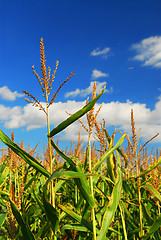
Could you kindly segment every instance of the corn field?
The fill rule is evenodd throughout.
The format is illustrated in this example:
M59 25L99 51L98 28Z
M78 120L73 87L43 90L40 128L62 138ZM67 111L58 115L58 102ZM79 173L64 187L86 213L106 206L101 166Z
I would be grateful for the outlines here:
M106 87L96 97L96 84L94 84L91 101L87 101L84 107L72 115L69 112L69 117L57 126L50 130L50 123L49 108L54 102L57 95L62 87L70 78L74 76L74 72L63 82L50 98L52 86L59 63L57 60L52 76L50 68L46 69L46 63L43 39L40 40L41 79L36 72L34 66L32 69L41 87L42 93L46 103L46 107L42 106L40 101L27 91L23 91L28 98L24 98L27 102L31 103L46 115L48 144L44 149L42 157L37 151L37 144L33 150L30 146L26 150L24 141L17 145L14 140L14 132L11 132L11 139L4 132L0 130L0 141L4 143L5 147L1 149L0 168L0 240L6 239L35 240L41 239L48 240L67 240L71 239L80 240L104 240L108 239L125 240L152 239L161 240L161 196L160 192L161 188L161 150L152 151L148 156L147 146L148 142L154 139L157 135L153 137L142 146L139 145L139 139L140 135L136 136L134 116L133 110L131 110L131 116L132 138L121 131L116 131L110 136L106 128L104 119L101 124L97 122L97 118L102 106L95 112L95 104L101 97ZM80 121L80 130L77 143L72 142L72 147L68 151L59 149L59 143L54 141L54 136L61 132L75 121ZM84 128L88 134L88 143L84 145L81 136L81 128ZM80 118L86 114L87 119L87 125L84 124ZM121 134L120 139L115 143L116 135ZM125 139L127 142L127 148L122 146ZM93 135L95 139L95 143L91 139Z

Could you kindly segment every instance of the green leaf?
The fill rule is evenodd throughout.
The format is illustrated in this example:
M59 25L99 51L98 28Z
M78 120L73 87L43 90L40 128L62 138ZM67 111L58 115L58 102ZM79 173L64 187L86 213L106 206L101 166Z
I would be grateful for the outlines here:
M124 154L120 148L117 149L117 150L121 156L125 159L125 168L127 166L128 162L128 157ZM111 138L108 133L106 129L104 129L105 134L108 142L110 145L111 139Z
M30 186L31 188L31 184L36 180L36 176L33 176L28 182L25 186L24 189L25 192Z
M56 127L52 130L48 136L49 137L51 137L57 134L63 130L78 119L82 117L85 114L92 109L96 102L101 96L105 90L105 86L104 88L99 95L86 105L81 109L75 113L67 119L61 123Z
M50 225L47 221L41 229L39 229L38 235L39 235L41 239L45 239L45 237L48 233L50 230Z
M64 225L61 229L61 231L64 235L65 231L66 230L70 230L68 229L73 230L84 232L90 232L86 227L79 224L73 224L69 225L71 224L68 224Z
M0 191L0 195L3 196L9 197L9 194L8 193L4 191Z
M6 212L3 208L0 212L0 227L1 227L7 215L7 210Z
M45 186L43 193L43 203L45 211L45 212L50 223L53 231L54 233L54 234L58 231L59 225L58 226L59 222L58 214L56 210L47 200L47 190Z
M77 213L70 209L60 204L58 204L57 207L64 211L64 212L74 219L82 225L86 227L86 228L92 232L93 230L92 224L90 223L85 219L81 216L77 214Z
M46 214L48 218L51 223L52 228L54 232L55 233L58 229L58 225L59 221L56 210L47 200L47 186L50 181L57 178L84 178L87 176L82 173L71 171L57 171L59 172L54 172L46 182L43 189L43 202ZM90 196L86 196L89 202L90 201L91 201L89 197Z
M146 184L142 186L141 187L148 191L156 198L161 202L161 196L159 192L152 186L150 184Z
M148 224L148 226L151 226L153 224L153 220L149 214L146 207L145 206L143 202L141 202L142 206L142 209L144 217L146 220Z
M88 182L86 177L81 177L80 179L81 185L83 188L82 190L84 198L85 198L92 208L96 207L95 206L95 202L91 194L90 185L89 187L89 182ZM85 176L87 174L84 174L82 169L81 162L78 160L80 159L74 158L76 162L77 166L76 167L76 171L81 174L83 175L81 176Z
M51 176L50 175L48 171L34 158L31 156L26 152L22 149L16 144L12 141L11 141L9 137L2 132L2 130L0 130L0 141L1 141L10 148L27 163L39 172L40 172L47 177Z
M157 162L153 164L150 168L138 176L138 177L142 177L150 172L154 169L159 165L161 164L161 157L160 157Z
M21 228L21 230L23 235L23 239L26 240L35 240L35 237L34 236L28 227L23 220L21 215L18 210L15 204L11 199L10 201L11 207L13 214L15 217L18 223Z
M93 168L92 171L96 170L111 154L117 149L121 146L124 140L124 138L126 135L125 133L119 140L114 147L106 151L104 154L96 164Z
M45 210L43 204L39 198L40 197L36 196L35 189L32 189L32 192L34 196L36 201L40 208L41 209L45 212Z
M66 178L64 179L73 178L84 178L88 176L90 176L90 174L85 174L72 171L59 171L57 172L53 172L53 173L47 181L46 180L45 186L52 180L58 178Z
M7 176L9 173L9 169L7 166L1 174L0 177L0 185L4 183L6 181L4 181Z
M53 191L56 193L62 186L65 182L65 180L59 180L55 185L53 188Z
M83 229L85 230L86 229L90 231L91 232L93 232L93 228L92 223L88 222L86 219L79 215L74 211L60 204L59 204L56 206L65 212L65 213L75 220L81 224L80 226L82 226L81 228L83 231ZM108 229L113 232L118 233L118 232L111 228ZM108 238L104 237L103 240L108 240ZM80 225L74 224L72 224L73 227L73 225L77 226L75 225L79 226ZM99 230L97 228L96 230L97 234ZM68 228L64 228L64 230L66 229ZM62 227L61 230L63 231ZM67 226L69 226L68 224Z
M95 203L93 198L92 198L87 180L83 180L88 176L90 176L90 174L85 174L82 172L76 167L79 172L75 171L64 171L54 172L47 181L45 185L46 188L47 186L47 184L53 179L60 178L74 178L74 180L86 201L90 204L91 207L94 207ZM46 191L45 187L44 190Z
M7 162L8 158L7 156L1 164L0 167L0 174L2 174L2 173L7 165L8 160Z
M51 143L53 147L59 155L63 158L69 163L72 168L72 170L75 170L76 169L76 165L71 158L70 158L62 152L52 140L51 139Z
M92 197L89 189L89 185L85 184L87 183L86 181L88 180L86 180L82 178L83 179L74 178L75 183L79 189L81 193L84 198L89 204L92 208L96 205L95 204L93 197ZM60 150L52 140L51 139L51 143L54 148L60 156L66 160L70 165L72 170L74 171L72 172L79 172L82 174L78 175L78 173L76 176L80 177L83 173L77 165L76 167L76 165L72 159L67 156L61 151ZM53 174L55 174L54 172ZM68 174L70 174L69 172Z
M103 218L101 228L98 234L97 240L104 240L105 237L111 223L113 219L115 213L119 204L121 196L122 183L121 174L121 162L120 157L117 151L117 158L118 162L117 171L117 177L115 186L113 188L112 195L111 193L111 198L108 205L107 205Z
M143 237L143 240L145 240L149 238L151 236L160 228L161 224L161 213L159 216L154 222L147 233L147 235L146 233Z

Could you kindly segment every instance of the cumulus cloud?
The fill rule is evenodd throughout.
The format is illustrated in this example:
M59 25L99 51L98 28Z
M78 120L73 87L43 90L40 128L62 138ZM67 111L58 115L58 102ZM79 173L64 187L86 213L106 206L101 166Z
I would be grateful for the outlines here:
M92 79L96 79L102 77L107 77L110 75L108 73L104 73L100 71L95 69L94 71L93 69L92 75Z
M144 39L139 43L137 43L132 45L132 49L136 50L137 54L133 59L139 61L143 62L143 66L151 66L157 68L161 68L161 36L154 36Z
M85 88L86 89L81 89L77 88L76 90L69 92L68 91L65 95L66 98L70 97L74 97L78 96L81 97L85 97L92 93L94 83L95 82L91 81L89 87ZM100 93L105 85L106 85L106 82L102 82L96 81L96 94ZM106 88L105 92L112 92L112 86L108 91Z
M107 54L109 53L110 49L109 47L105 47L104 49L100 50L100 48L97 48L93 50L90 54L92 56L100 56L100 55L104 57L105 58L107 58Z
M23 97L25 95L20 93L19 93L16 91L12 92L7 86L4 86L0 88L0 97L5 100L12 101L13 101L17 98L19 97Z
M1 114L0 118L4 123L4 127L8 128L9 129L24 127L26 127L27 130L30 130L38 127L44 127L46 122L45 116L42 111L39 111L38 108L35 108L31 105L33 104L28 104L24 107L16 106L12 108L10 107L6 107L2 105L0 105L0 114L2 111L4 112L3 117Z
M131 135L131 131L130 114L132 108L134 111L134 115L136 126L137 132L141 127L141 136L147 141L157 133L160 133L159 137L157 137L154 141L161 142L161 97L159 97L157 102L156 102L154 110L147 108L146 104L134 103L127 101L123 103L119 102L114 102L104 103L102 108L97 119L99 123L104 118L106 123L106 127L113 126L118 129L125 131ZM0 114L0 121L5 124L3 126L10 129L24 127L28 130L41 127L46 127L46 117L44 113L37 108L33 108L32 104L27 104L26 106L22 107L17 106L10 108L0 105ZM56 126L63 121L69 117L65 111L67 111L72 114L83 107L85 105L85 101L74 101L60 102L55 102L50 108L50 121L52 125ZM80 124L79 122L76 122L70 126L63 131L64 135L58 135L60 140L77 140ZM88 135L86 132L82 130L82 135L86 141ZM86 124L86 115L80 119ZM97 102L95 106L96 110L101 106Z

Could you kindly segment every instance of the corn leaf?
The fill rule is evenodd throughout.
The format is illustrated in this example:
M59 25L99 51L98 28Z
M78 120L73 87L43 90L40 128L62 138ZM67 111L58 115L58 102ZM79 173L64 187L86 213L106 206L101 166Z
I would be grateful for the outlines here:
M86 227L86 228L92 232L93 230L92 224L90 223L85 219L81 216L77 214L77 213L70 209L60 204L59 204L56 206L62 210L71 217L82 225Z
M113 190L112 192L110 201L106 208L103 218L101 228L98 234L97 240L104 240L105 237L109 227L113 219L115 213L119 204L121 196L122 183L121 174L121 162L120 157L117 151L117 158L118 162L117 171L117 177L115 187L114 185Z
M64 178L66 179L71 178L69 179L74 178L86 178L86 177L91 175L89 174L84 174L79 172L71 171L60 171L56 172L53 172L53 173L47 181L46 180L45 186L52 180L58 178Z
M99 99L105 90L105 86L104 88L99 95L92 100L92 101L87 104L81 109L75 113L67 119L61 123L56 127L52 130L48 136L49 137L51 137L57 134L63 130L78 119L80 118L93 108L93 107L98 99Z
M161 196L159 192L152 186L150 184L146 184L141 187L148 191L156 198L161 202Z
M50 175L48 171L34 158L31 156L26 152L22 149L16 144L12 141L11 141L9 137L2 132L2 130L0 130L0 141L1 141L10 148L19 156L27 163L31 166L36 170L39 172L40 172L47 177L51 176Z
M161 224L161 213L159 216L154 222L147 233L147 234L144 235L142 239L145 240L149 238L151 236L160 228Z
M51 139L51 143L54 148L59 155L67 161L70 165L73 171L74 170L76 169L76 165L71 158L70 158L62 152L52 140Z
M124 138L126 135L125 133L119 140L114 147L106 151L100 159L93 168L92 172L93 171L95 170L111 155L116 149L117 149L121 146L124 140Z
M59 180L55 185L53 189L54 192L56 193L62 186L65 182L65 180Z
M7 165L8 159L8 158L7 156L1 164L0 167L0 174L2 174L2 172L3 172Z
M161 164L161 157L160 157L157 162L153 164L150 168L138 176L138 177L142 177L150 172L154 169Z
M90 175L91 174L83 174L82 172L68 171L61 171L57 172L54 172L51 176L47 181L45 185L45 187L46 187L49 182L53 179L60 178L60 177L63 178L74 178L74 180L82 194L85 199L90 205L92 207L93 207L95 203L93 198L92 197L90 193L89 185L84 185L84 183L83 179ZM47 190L44 188L45 192ZM86 184L86 181L85 182Z
M79 189L81 193L84 198L89 204L92 208L96 205L95 204L93 197L91 195L90 191L89 186L90 185L86 184L83 183L87 181L82 179L81 180L77 178L74 178L75 183ZM51 143L54 148L62 158L64 158L70 165L73 171L74 172L78 174L75 175L80 178L82 176L84 176L78 166L76 166L76 165L72 159L67 156L61 151L60 150L52 140L51 139ZM80 174L79 176L78 172L80 172ZM57 173L52 173L55 174ZM71 173L66 173L69 174ZM54 176L56 175L51 175Z
M141 203L142 205L142 209L144 217L146 220L148 224L148 226L151 226L153 224L153 220L149 214L147 210L147 209L143 203Z
M45 239L45 237L50 230L50 224L47 222L46 222L43 227L39 230L39 235L41 239Z
M23 239L26 240L35 240L35 237L34 236L28 227L25 223L15 204L11 199L10 201L12 212L18 223L21 228L21 230L23 235Z
M9 169L7 166L1 174L0 177L0 185L4 183L6 182L4 181L9 173Z
M49 222L50 222L52 229L54 233L54 234L58 231L59 225L59 219L58 214L56 210L47 200L47 190L45 186L43 193L43 203L45 211L47 217Z
M128 157L124 154L120 148L117 149L117 150L121 156L125 159L125 168L127 166L128 162ZM110 144L111 138L108 133L106 129L104 129L104 131L106 136L107 142L108 140L108 146Z
M87 194L88 203L91 202L90 206L92 207L93 206L94 208L95 203L93 197L91 196L90 185L89 187L89 182L88 182L86 177L81 177L80 180L81 184L84 188L85 185L85 189ZM76 162L76 171L84 176L84 173L83 172L81 163L78 158L73 158Z
M45 211L42 201L38 198L40 197L36 196L35 189L32 189L32 192L34 196L36 201L40 208L41 209L45 212Z
M3 196L9 197L9 194L8 193L4 191L0 191L0 195Z
M68 224L64 225L61 229L61 231L64 235L65 231L66 230L70 230L68 229L73 230L84 232L90 232L86 227L79 224Z
M60 204L58 204L57 207L64 211L67 214L82 225L79 226L82 226L82 230L84 228L85 231L85 228L89 230L90 232L94 232L93 231L92 223L89 222L84 218L76 213L72 210ZM118 233L118 232L111 228L108 230L110 230L114 232ZM108 238L104 237L103 240L108 240ZM96 230L97 234L99 230L97 228Z
M3 208L0 212L0 227L1 227L7 215L7 213Z

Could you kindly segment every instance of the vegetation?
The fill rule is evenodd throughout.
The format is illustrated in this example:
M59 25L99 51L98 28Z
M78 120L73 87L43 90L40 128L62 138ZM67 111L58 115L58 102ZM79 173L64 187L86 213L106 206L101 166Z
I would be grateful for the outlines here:
M25 99L46 114L47 126L48 146L44 150L44 158L40 157L36 152L37 145L34 149L25 149L23 140L20 146L14 142L14 132L11 133L11 139L0 130L0 139L8 148L2 150L0 169L0 239L22 239L27 240L48 239L61 240L73 239L77 240L92 239L96 240L115 239L121 240L154 239L161 240L161 196L160 194L161 186L160 182L161 178L161 151L152 152L148 157L146 145L150 140L141 147L139 144L139 136L136 136L133 110L131 110L132 140L124 133L114 132L110 137L105 127L105 122L97 123L97 116L101 108L95 113L94 108L96 102L101 96L106 88L96 97L96 86L94 83L92 98L85 106L67 119L50 131L49 108L53 103L60 89L74 74L73 72L59 87L49 100L50 94L58 65L58 61L52 75L50 75L51 69L47 70L44 50L43 39L40 42L41 64L42 77L40 78L33 68L33 73L37 78L42 90L46 103L45 107L31 94L26 91L23 92L32 100ZM77 143L72 142L73 146L70 151L64 150L60 150L57 143L54 142L53 137L75 121L79 121L88 133L89 138L87 146L83 144L81 137L81 129L79 134ZM88 127L79 119L84 115L87 116ZM121 146L125 138L129 144L126 149ZM122 133L121 137L115 145L115 135ZM92 134L96 137L97 145L91 141ZM98 150L98 143L100 147Z

